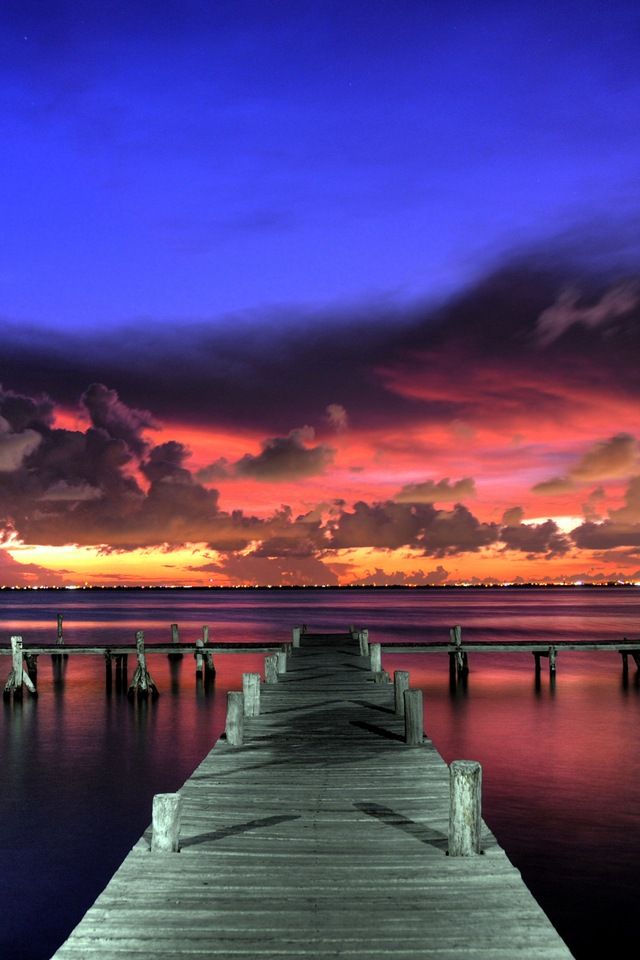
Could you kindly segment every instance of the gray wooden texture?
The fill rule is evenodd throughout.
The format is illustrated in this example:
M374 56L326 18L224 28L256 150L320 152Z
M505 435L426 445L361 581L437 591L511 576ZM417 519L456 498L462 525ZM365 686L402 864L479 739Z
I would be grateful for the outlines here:
M357 960L435 958L442 960L568 958L570 953L483 822L481 857L451 858L446 855L449 799L448 769L428 739L419 746L405 746L403 720L395 715L393 685L373 683L368 659L359 655L358 642L344 636L305 635L277 684L262 687L260 717L246 718L244 746L234 748L221 738L184 785L180 854L151 854L149 831L138 841L99 898L55 955L56 960L144 958L351 958Z

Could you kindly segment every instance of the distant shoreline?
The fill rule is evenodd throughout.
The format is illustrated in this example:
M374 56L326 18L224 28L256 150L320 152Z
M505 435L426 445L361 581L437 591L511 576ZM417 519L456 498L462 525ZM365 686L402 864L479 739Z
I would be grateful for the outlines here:
M341 586L329 585L267 585L245 586L169 585L104 585L32 586L0 586L0 591L19 592L31 591L35 592L50 591L61 592L68 591L95 592L114 591L194 591L209 592L240 591L251 592L268 590L275 591L321 591L348 592L369 591L422 591L431 592L439 590L514 590L525 589L529 590L588 589L631 589L640 587L640 583L633 581L601 581L603 582L561 583L546 584L531 582L515 583L411 585L401 584L379 585L345 585Z

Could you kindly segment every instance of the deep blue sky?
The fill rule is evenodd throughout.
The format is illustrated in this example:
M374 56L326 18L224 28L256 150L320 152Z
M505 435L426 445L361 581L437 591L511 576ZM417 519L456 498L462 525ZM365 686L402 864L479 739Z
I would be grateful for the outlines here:
M99 329L124 323L203 320L224 323L229 313L259 313L266 307L360 304L378 300L409 301L449 292L515 251L555 235L608 232L637 209L640 148L639 8L637 2L420 2L409 0L321 2L70 2L10 0L0 7L1 198L0 315L10 322Z

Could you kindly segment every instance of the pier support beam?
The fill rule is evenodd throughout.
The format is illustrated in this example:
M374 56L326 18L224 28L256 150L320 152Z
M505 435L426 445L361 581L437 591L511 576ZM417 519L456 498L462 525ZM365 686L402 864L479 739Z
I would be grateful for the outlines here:
M64 641L63 634L63 617L59 612L57 615L57 635L56 639L57 645L63 645Z
M227 742L233 746L242 746L243 742L244 722L244 696L242 692L238 691L229 691L227 694L227 713L226 718L225 731Z
M244 673L242 676L244 703L244 715L247 717L254 717L260 715L260 685L261 677L259 673Z
M475 761L457 760L450 764L450 803L449 826L449 856L472 856L481 852L481 801L482 771L480 763Z
M405 743L409 745L418 745L422 744L424 737L423 708L423 697L422 690L414 689L408 689L403 692L404 704L405 736Z
M151 849L152 853L166 853L179 852L179 841L182 805L182 796L178 793L166 793L153 796L152 809L152 826Z
M557 652L555 646L550 646L548 651L549 661L549 667L550 677L555 678L556 670L556 660Z
M137 695L140 698L145 698L150 694L155 698L158 694L158 690L147 669L145 652L144 647L144 635L143 631L136 631L136 654L138 664L134 673L128 692L130 698Z

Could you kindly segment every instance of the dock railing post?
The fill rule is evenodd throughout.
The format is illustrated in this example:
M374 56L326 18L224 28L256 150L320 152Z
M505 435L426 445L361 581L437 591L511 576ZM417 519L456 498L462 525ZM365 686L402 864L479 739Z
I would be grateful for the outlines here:
M369 639L369 633L368 629L363 629L358 631L358 635L360 648L360 654L363 656L367 656L370 654Z
M229 691L227 694L227 713L226 718L225 731L227 742L234 746L242 746L243 742L244 722L244 694L240 691Z
M481 852L481 804L482 772L481 765L477 761L457 760L450 763L450 802L449 825L449 856L472 856Z
M269 684L278 683L278 677L277 654L273 654L265 657L265 683Z
M292 643L294 648L300 647L301 627L294 627L292 630Z
M405 743L409 745L417 745L422 744L424 737L423 704L423 697L422 690L416 689L408 689L403 692L404 704L405 736Z
M276 653L277 665L277 671L278 675L282 675L286 673L287 667L287 650L284 646Z
M382 671L381 646L378 642L370 645L369 649L370 651L370 670L375 673Z
M409 690L409 672L397 670L394 673L394 698L395 712L397 716L404 716L404 691Z
M152 804L152 824L151 851L161 853L179 852L179 841L182 806L182 796L178 793L155 794Z
M244 715L247 717L254 717L260 715L260 685L261 677L259 673L244 673L242 676L244 703Z

